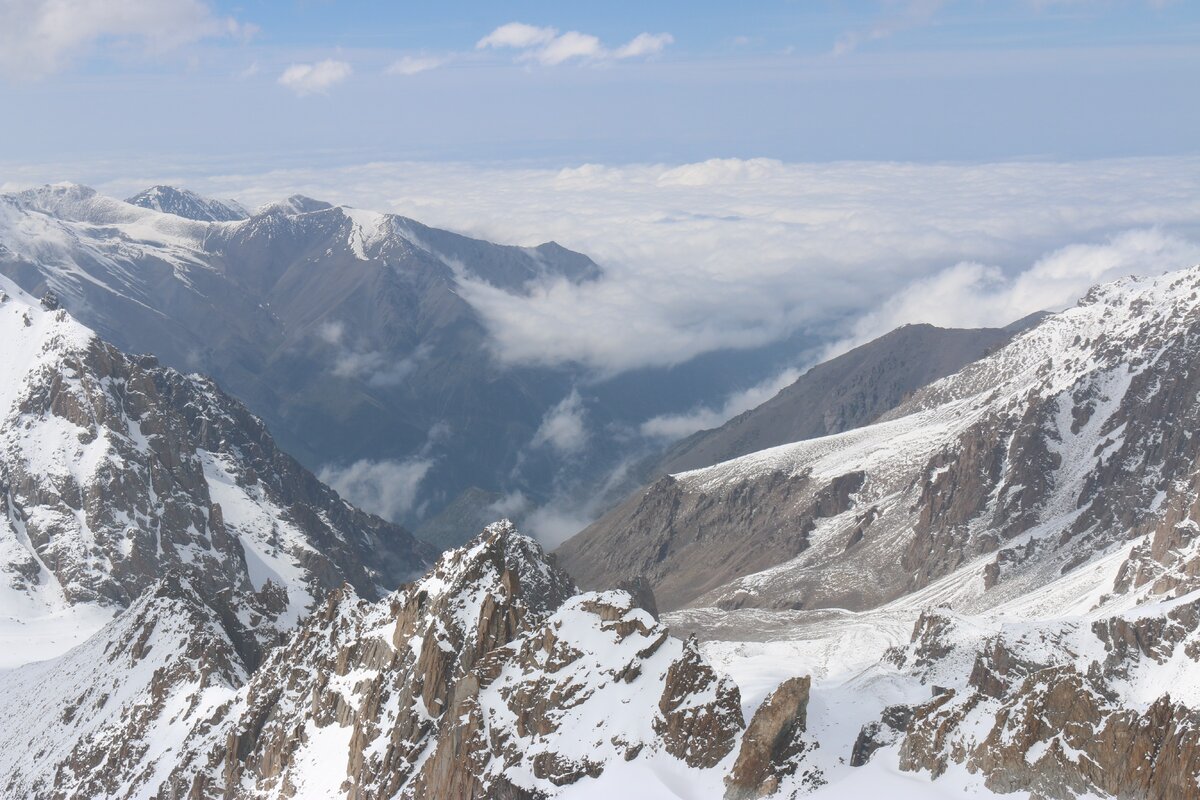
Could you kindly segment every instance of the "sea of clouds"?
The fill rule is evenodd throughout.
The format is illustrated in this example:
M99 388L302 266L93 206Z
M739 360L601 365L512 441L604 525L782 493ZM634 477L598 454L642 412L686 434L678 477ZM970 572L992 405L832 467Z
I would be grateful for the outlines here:
M1037 161L984 164L926 164L871 162L800 164L764 159L721 159L682 165L583 165L565 168L400 162L248 173L137 172L95 182L105 193L123 196L158 181L177 183L212 196L236 198L251 207L297 192L337 203L400 214L502 243L533 245L550 239L590 255L605 268L605 279L582 285L550 280L522 299L480 283L468 283L463 290L489 321L498 355L512 362L583 362L601 373L680 362L710 349L760 346L802 328L820 332L841 349L911 321L960 326L1004 324L1034 311L1067 306L1093 283L1128 273L1171 270L1200 260L1200 157L1062 163Z

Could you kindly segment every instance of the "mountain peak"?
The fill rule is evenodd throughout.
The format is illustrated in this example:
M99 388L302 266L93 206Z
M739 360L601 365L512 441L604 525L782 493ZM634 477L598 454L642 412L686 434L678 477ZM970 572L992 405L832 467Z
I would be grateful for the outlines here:
M155 185L125 200L129 204L197 221L208 222L234 221L247 218L249 213L236 201L209 199L189 190L167 185Z
M294 194L285 199L269 203L258 208L255 212L255 216L277 212L288 216L306 214L330 209L334 206L327 202L318 200L299 194Z

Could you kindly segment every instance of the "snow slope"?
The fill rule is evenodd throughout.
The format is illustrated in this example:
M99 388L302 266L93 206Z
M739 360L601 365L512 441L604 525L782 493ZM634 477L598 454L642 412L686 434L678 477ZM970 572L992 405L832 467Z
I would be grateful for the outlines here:
M0 665L9 666L55 655L88 636L172 568L190 576L201 590L218 596L248 629L268 628L267 639L291 627L327 591L347 579L372 597L392 588L427 565L427 549L401 529L353 509L276 448L260 422L205 379L164 370L151 359L124 356L51 303L41 304L0 276L0 637L17 646L5 649Z

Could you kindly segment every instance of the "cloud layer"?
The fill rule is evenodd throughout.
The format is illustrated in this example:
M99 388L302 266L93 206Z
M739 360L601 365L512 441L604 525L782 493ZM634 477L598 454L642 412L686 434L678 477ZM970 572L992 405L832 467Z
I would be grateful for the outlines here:
M466 283L462 292L486 315L498 355L511 362L584 362L600 372L675 363L711 349L759 345L805 329L829 341L858 340L906 322L1000 324L1038 309L1063 305L1107 275L1174 268L1196 259L1189 247L1200 238L1200 157L1064 163L1037 162L970 165L871 162L820 164L728 159L681 165L584 165L572 168L488 167L440 163L375 163L349 167L219 176L146 175L99 187L123 197L162 179L183 183L212 196L236 197L250 207L297 192L362 208L391 211L494 241L526 245L552 240L595 257L607 271L604 280L582 285L548 281L520 299L482 284Z
M320 471L319 478L332 487L346 500L358 507L387 519L394 520L402 519L412 510L421 483L434 462L429 458L413 458L405 460L361 460L345 466L327 466Z

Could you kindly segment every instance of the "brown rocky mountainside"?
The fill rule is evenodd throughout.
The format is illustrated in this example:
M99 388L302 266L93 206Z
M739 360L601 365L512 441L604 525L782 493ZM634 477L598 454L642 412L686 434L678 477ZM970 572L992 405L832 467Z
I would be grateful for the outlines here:
M707 468L662 478L568 542L559 555L585 587L602 587L639 574L650 580L664 609L689 606L868 609L922 588L975 563L970 592L981 607L1000 602L1128 543L1133 546L1118 591L1193 585L1195 564L1190 547L1197 451L1189 431L1200 418L1194 399L1200 391L1200 376L1193 370L1200 333L1200 271L1193 269L1155 279L1131 279L1095 289L1078 306L1041 322L995 353L928 387L869 427L771 449Z
M1034 314L1003 328L945 329L926 324L906 325L809 369L805 374L762 405L741 414L717 428L697 432L672 445L650 471L653 477L706 467L764 449L841 432L869 424L913 395L917 390L960 369L1007 344L1012 337L1043 319L1046 314Z
M385 798L540 798L635 759L654 759L708 774L717 786L744 725L738 688L700 656L695 642L679 641L626 591L577 594L573 584L536 545L507 523L496 523L465 547L448 552L428 575L374 604L359 599L348 585L335 593L254 671L247 669L214 612L183 576L171 574L89 642L60 659L0 674L0 703L21 703L7 711L0 728L1 764L9 796L68 797L84 793L201 798L310 797ZM70 723L38 729L36 749L28 746L30 715L48 712Z

